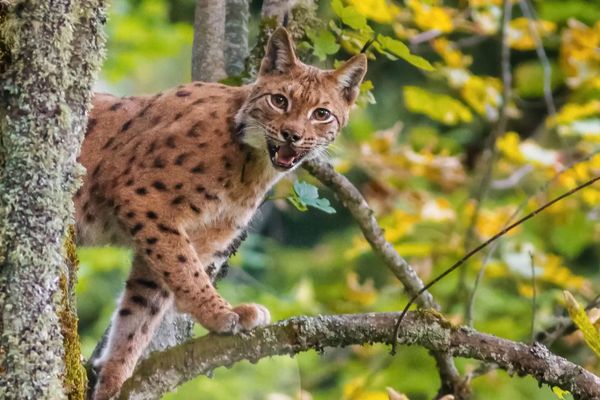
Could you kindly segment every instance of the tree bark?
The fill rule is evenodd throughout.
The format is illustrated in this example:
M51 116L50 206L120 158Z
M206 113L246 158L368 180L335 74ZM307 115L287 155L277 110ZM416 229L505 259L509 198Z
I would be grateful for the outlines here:
M201 81L214 82L226 78L225 65L224 49L225 41L225 24L226 12L225 1L221 0L197 0L195 15L194 30L194 39L192 53L192 79Z
M225 47L224 51L225 61L225 71L228 76L237 76L243 73L245 69L245 60L248 55L248 30L249 8L248 0L227 0L226 5L225 36Z
M63 241L73 213L72 197L79 183L82 170L75 160L82 139L91 97L91 87L102 57L103 38L99 28L104 21L102 0L87 0L75 4L70 0L22 0L9 7L2 19L2 43L8 54L2 67L0 115L0 254L0 399L47 399L80 398L82 386L76 322L68 291L72 284L63 251ZM73 345L65 350L66 343Z

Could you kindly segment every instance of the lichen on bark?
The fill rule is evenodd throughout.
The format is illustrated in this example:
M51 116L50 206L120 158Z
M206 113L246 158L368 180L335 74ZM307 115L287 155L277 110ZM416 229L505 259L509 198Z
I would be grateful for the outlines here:
M0 173L0 344L3 352L0 356L0 399L65 399L68 393L80 393L82 385L77 333L70 289L74 280L66 266L63 245L67 227L73 220L72 196L78 185L82 170L75 160L82 139L91 97L91 87L102 56L103 37L101 33L103 0L52 0L22 0L10 5L3 16L1 37L6 46L9 61L0 72L0 159L4 161Z

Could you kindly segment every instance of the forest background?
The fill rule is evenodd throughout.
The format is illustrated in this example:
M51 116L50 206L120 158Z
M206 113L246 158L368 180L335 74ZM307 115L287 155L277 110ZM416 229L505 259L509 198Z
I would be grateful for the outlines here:
M368 76L350 123L330 151L331 162L360 188L385 230L385 236L427 282L481 242L536 207L600 173L600 0L511 1L504 46L502 0L438 1L335 0L319 2L317 14L322 22L297 46L305 61L329 68L358 51L373 37ZM452 323L473 325L477 330L518 341L544 340L552 351L598 374L600 363L579 332L573 332L562 291L569 290L582 305L587 305L592 323L599 317L597 304L600 258L600 187L596 184L580 191L509 233L430 290ZM313 201L310 185L318 182L302 171L276 186L239 253L231 260L230 275L218 284L222 294L233 303L248 301L264 303L278 321L292 316L377 311L398 311L409 301L401 285L372 252L349 214L330 191L319 187L320 196L330 201L335 213L322 201ZM422 347L401 347L394 358L385 345L374 345L264 359L255 365L243 361L230 369L215 369L213 379L198 377L164 398L257 399L301 399L387 400L387 386L415 400L433 397L439 386L434 361ZM190 81L194 0L114 0L109 8L107 54L96 90L123 95L149 94ZM128 271L131 254L123 248L81 248L77 298L84 357L89 356L107 325ZM564 396L530 378L512 377L500 369L481 374L479 361L457 359L460 371L473 374L474 399L548 399ZM260 2L251 2L250 43L254 45L259 29ZM244 76L227 80L231 85L243 82Z

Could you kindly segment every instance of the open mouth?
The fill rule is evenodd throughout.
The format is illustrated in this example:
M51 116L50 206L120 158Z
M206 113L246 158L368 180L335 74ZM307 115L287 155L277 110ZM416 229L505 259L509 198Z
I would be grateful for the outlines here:
M306 152L300 152L293 148L289 144L277 145L272 143L268 143L268 147L270 158L272 163L277 169L284 170L288 170L292 168L298 164L303 158L306 154Z

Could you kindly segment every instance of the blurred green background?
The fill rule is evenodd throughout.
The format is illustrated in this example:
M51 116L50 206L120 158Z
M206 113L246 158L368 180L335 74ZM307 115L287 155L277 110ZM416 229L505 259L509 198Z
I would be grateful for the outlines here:
M466 251L498 231L517 215L521 215L600 172L600 0L513 2L509 31L513 84L507 108L508 130L498 135L489 190L477 201L488 160L483 154L488 139L497 126L503 100L500 70L502 0L442 1L319 1L317 13L323 24L312 27L306 40L296 44L307 61L327 68L357 52L370 37L378 37L370 56L369 72L350 124L330 151L331 161L362 190L386 231L386 237L427 282L462 256ZM330 192L320 187L320 192L338 212L330 215L314 208L302 213L286 200L296 179L318 184L302 170L277 186L253 225L250 236L232 261L229 276L218 284L220 291L231 303L258 302L268 306L275 320L301 315L400 310L408 300L402 287L377 257L372 254L349 215ZM536 290L535 331L543 330L565 314L561 291L570 290L583 305L595 300L600 260L600 189L597 184L566 200L502 239L488 259L484 251L431 290L452 322L466 324L467 299L479 271L485 267L472 310L475 329L519 341L531 341L533 270ZM386 386L415 400L432 398L440 385L433 360L424 349L404 346L394 358L385 346L374 345L264 359L255 365L245 362L190 381L165 399L307 399L387 400ZM125 95L148 94L189 81L194 0L113 0L109 13L107 58L95 90ZM88 358L107 325L128 271L131 255L126 248L80 248L81 265L77 290L83 353ZM493 371L472 380L474 399L557 399L550 387L539 388L535 380ZM550 349L598 373L599 361L577 332L555 342ZM260 2L251 2L251 47L257 36ZM544 65L551 71L550 87L556 112L544 97ZM462 374L478 368L478 361L458 359ZM538 58L541 44L548 60Z

